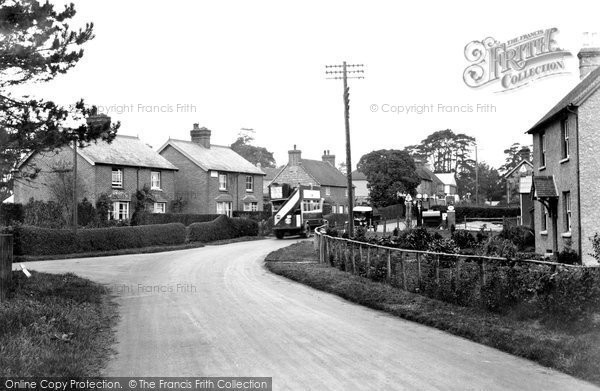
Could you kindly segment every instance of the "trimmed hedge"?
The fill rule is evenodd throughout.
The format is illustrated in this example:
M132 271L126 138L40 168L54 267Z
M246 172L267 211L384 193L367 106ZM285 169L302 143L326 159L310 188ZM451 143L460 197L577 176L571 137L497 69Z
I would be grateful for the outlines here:
M243 218L258 221L268 220L271 216L272 215L270 211L233 211L231 216L236 217Z
M328 222L328 226L333 227L341 227L345 226L345 225L348 220L348 215L346 214L333 213L322 216L324 217L322 218Z
M141 225L156 225L161 224L180 223L186 226L186 227L194 223L209 222L214 220L221 215L217 214L196 214L174 213L152 213L146 215L143 222L141 222Z
M184 225L179 223L171 223L173 224L83 229L78 230L76 235L71 230L42 228L29 226L16 226L13 232L15 238L14 247L15 255L51 255L114 250L130 248L137 248L150 246L183 244L186 240L186 229Z
M520 216L520 208L516 207L493 207L471 206L456 206L455 209L456 214L456 218L457 224L465 219L463 218L492 218L515 217Z
M24 208L22 204L0 204L0 226L6 226L13 225L16 223L22 223L24 219Z
M224 215L221 215L213 221L209 222L203 222L191 224L188 228L188 240L191 242L195 241L206 242L229 239L245 236L257 236L259 231L259 227L257 222L249 219L237 218L230 218Z

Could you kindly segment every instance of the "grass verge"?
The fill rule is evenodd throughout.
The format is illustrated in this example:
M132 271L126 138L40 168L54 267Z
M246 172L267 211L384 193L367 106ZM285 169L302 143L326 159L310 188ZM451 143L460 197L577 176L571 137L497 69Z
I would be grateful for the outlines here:
M318 259L313 249L312 242L304 241L276 251L266 257L266 269L290 279L339 296L347 300L379 310L413 321L437 328L533 361L594 383L600 385L600 373L597 368L600 361L600 332L596 329L576 334L565 331L546 328L538 322L517 320L477 309L458 306L409 292L347 273L326 265L317 263Z
M32 278L26 278L22 272L13 272L11 288L8 295L9 299L0 304L0 377L19 376L49 376L82 377L99 376L111 353L114 340L113 328L117 319L116 304L110 300L107 288L88 280L69 274L55 275L32 271Z
M247 236L238 238L217 241L205 243L197 242L191 242L179 245L161 246L154 246L138 248L123 249L108 251L102 251L54 255L39 255L35 256L27 255L14 256L14 263L22 262L41 261L94 257L123 255L152 253L173 251L182 250L193 248L199 248L208 245L220 245L238 242L264 239L264 237Z

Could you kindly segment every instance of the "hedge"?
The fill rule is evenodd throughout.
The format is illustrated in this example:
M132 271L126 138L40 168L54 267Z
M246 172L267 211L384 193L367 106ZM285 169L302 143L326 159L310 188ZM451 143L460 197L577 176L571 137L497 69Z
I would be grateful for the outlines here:
M494 207L472 206L455 206L456 217L456 221L459 222L463 221L466 218L492 218L515 217L520 216L520 208L516 207Z
M210 222L203 222L191 224L188 228L188 240L191 242L195 241L206 242L229 239L245 236L257 236L259 229L257 222L249 219L237 218L230 218L221 214L218 218Z
M78 230L76 234L71 230L42 228L29 226L16 226L13 232L15 238L14 247L15 255L52 255L113 250L153 246L183 244L186 240L186 229L184 225L179 223L171 223L173 224L83 229Z
M341 227L345 226L345 225L348 220L348 215L346 214L341 214L337 213L335 214L331 213L323 216L323 219L327 221L328 222L328 226L333 227Z
M146 214L143 221L140 223L143 225L168 224L171 223L180 223L186 226L186 227L194 223L208 222L212 221L222 215L216 214L196 214L174 213L152 213L150 214Z
M24 219L24 209L22 204L15 203L17 204L0 204L0 226L7 226L12 225L16 223L22 223Z
M269 211L233 211L231 216L235 217L244 218L253 220L258 221L268 220L271 216L273 214Z

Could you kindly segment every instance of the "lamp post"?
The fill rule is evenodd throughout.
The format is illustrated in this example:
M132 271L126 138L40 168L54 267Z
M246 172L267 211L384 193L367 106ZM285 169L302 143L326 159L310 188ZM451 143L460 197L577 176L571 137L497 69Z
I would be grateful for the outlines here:
M406 228L411 228L412 226L412 197L409 193L405 195L406 215Z
M423 202L427 201L429 197L426 193L423 194L420 193L416 195L416 199L414 202L418 209L417 224L419 226L423 225L422 210L423 212Z

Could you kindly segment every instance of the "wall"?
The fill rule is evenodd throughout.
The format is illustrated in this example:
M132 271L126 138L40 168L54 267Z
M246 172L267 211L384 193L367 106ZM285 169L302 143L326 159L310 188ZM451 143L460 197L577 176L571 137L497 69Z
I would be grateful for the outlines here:
M598 139L600 132L600 92L596 91L578 108L579 118L579 157L581 196L581 231L582 254L584 264L597 264L596 260L588 254L593 253L591 237L600 232L600 194L599 190L600 178L600 145Z
M558 233L558 250L561 251L569 247L581 253L579 246L578 212L577 165L577 152L576 148L577 132L577 116L571 113L568 117L570 133L570 158L562 163L561 120L554 121L545 127L546 133L546 168L540 168L540 158L541 150L539 133L533 134L534 164L533 175L538 176L553 176L559 196L557 221ZM542 254L552 250L553 233L552 228L552 219L548 217L547 234L542 234L540 230L544 207L539 201L535 201L534 223L536 231L536 252ZM570 191L571 195L572 225L571 237L566 237L563 191Z

